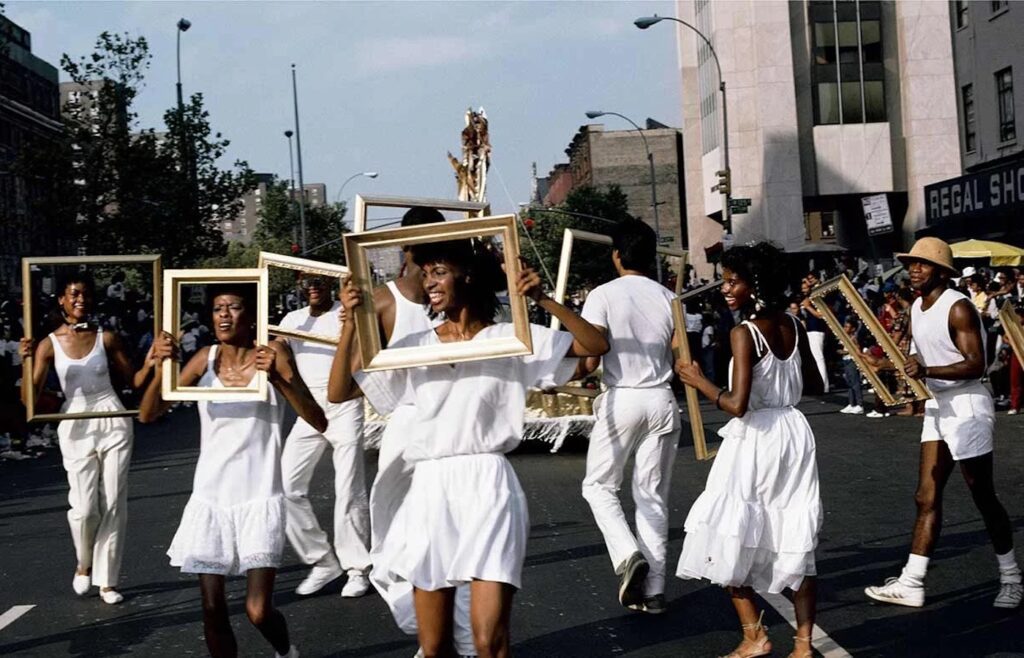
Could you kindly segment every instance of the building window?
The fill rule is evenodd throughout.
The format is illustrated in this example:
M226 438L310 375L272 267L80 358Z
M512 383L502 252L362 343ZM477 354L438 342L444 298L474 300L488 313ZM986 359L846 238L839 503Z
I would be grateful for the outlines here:
M968 0L956 0L954 3L954 8L957 28L963 28L967 26L969 22L969 17Z
M976 147L975 114L973 95L973 84L967 84L962 87L961 94L963 118L964 146L966 152L973 152Z
M1007 68L995 73L996 83L997 103L999 114L999 134L1001 142L1015 140L1015 123L1013 91L1012 68Z
M697 39L698 91L700 104L702 153L707 154L719 146L719 129L721 122L718 116L718 99L719 85L717 69L710 49L703 40ZM709 5L711 0L695 0L695 15L698 30L709 38L713 38L712 11Z
M816 124L848 124L886 121L886 113L882 43L881 2L864 0L847 1L833 0L812 0L810 7L812 46L812 78L815 89L813 96Z
M994 14L1000 12L1005 9L1008 8L1009 4L1008 0L991 0L991 12Z

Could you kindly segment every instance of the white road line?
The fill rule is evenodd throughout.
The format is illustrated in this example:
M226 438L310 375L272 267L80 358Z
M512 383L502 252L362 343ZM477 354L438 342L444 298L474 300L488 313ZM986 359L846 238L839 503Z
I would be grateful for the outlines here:
M6 627L31 610L36 605L15 605L1 615L0 616L0 631Z
M851 654L844 649L830 637L817 624L813 628L813 647L822 654L823 658L852 658ZM795 630L797 626L795 611L791 601L781 594L759 593L765 600L769 602Z

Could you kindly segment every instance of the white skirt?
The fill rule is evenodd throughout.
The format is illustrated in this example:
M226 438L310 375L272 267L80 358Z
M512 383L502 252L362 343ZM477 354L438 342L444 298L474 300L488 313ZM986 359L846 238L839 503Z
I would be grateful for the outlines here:
M238 575L257 568L278 568L281 563L285 540L285 503L283 495L254 500L230 507L216 507L193 495L186 505L181 522L167 552L172 566L179 567L183 573L226 575Z
M723 586L749 586L758 591L780 593L784 588L799 589L804 577L816 575L814 552L823 518L820 500L813 434L803 415L793 407L749 411L744 417L731 421L718 432L724 439L708 477L706 488L693 505L685 522L686 537L676 574L683 579L704 578Z
M416 462L412 483L398 521L404 526L405 547L393 570L418 589L430 591L452 587L474 580L501 582L520 588L529 524L526 499L511 465L503 454L474 454Z

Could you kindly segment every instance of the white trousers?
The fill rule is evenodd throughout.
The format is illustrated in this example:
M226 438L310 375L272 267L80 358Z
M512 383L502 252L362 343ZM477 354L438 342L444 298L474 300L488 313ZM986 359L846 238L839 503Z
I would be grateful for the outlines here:
M809 347L824 384L824 393L828 393L830 389L829 381L823 349L825 336L824 332L813 331L807 333Z
M641 551L651 568L644 584L645 595L664 593L668 528L668 498L672 469L676 455L680 429L679 412L672 392L668 387L656 389L611 388L594 401L596 420L590 438L582 490L607 545L614 569L636 551ZM636 535L631 531L618 496L626 463L631 454L635 454L632 493L636 509L635 515Z
M105 418L62 421L58 426L59 445L70 488L68 496L70 507L67 515L79 567L92 569L92 584L101 587L116 587L118 583L125 542L127 517L127 480L133 445L133 424L129 418Z
M361 399L338 404L328 403L324 389L312 389L313 395L324 409L328 420L328 429L323 435L299 417L286 439L282 454L283 486L286 498L286 534L294 550L305 564L315 564L333 550L327 534L321 529L308 496L310 484L316 466L327 447L331 448L335 475L334 534L334 551L342 567L350 573L365 573L370 569L369 541L370 529L368 500L366 486L363 441L363 409Z

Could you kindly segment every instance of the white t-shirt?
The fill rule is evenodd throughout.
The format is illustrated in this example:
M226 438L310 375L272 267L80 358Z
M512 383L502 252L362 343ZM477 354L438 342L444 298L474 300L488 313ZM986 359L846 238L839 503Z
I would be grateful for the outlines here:
M703 319L701 313L692 313L686 312L684 318L685 329L686 333L701 333L703 324Z
M714 340L714 335L715 331L714 327L709 325L710 326L705 327L702 333L702 338L701 345L703 348L707 348L711 346Z
M604 382L607 386L638 388L659 387L672 379L671 343L674 329L671 308L672 292L649 278L636 275L626 275L597 287L588 296L581 315L587 322L606 328L611 350L603 356Z
M107 291L107 298L117 299L123 301L125 298L125 294L124 285L121 283L113 283L108 286Z
M295 356L295 360L302 378L310 389L322 389L327 387L331 366L335 352L334 346L287 337L286 341ZM342 304L336 300L330 309L315 317L310 316L309 306L287 313L278 326L287 329L298 330L334 336L340 335L340 322L337 316Z
M572 343L571 334L531 324L533 351L531 355L423 367L356 373L355 379L370 402L379 414L388 414L403 401L407 390L414 391L414 413L409 425L417 430L410 435L403 457L408 463L467 454L503 453L513 450L522 439L527 389L531 387L547 388L566 383L575 370L575 360L565 358ZM427 346L441 344L436 332L431 330L410 335L393 343L389 347ZM482 329L473 340L514 336L513 324L499 323Z

